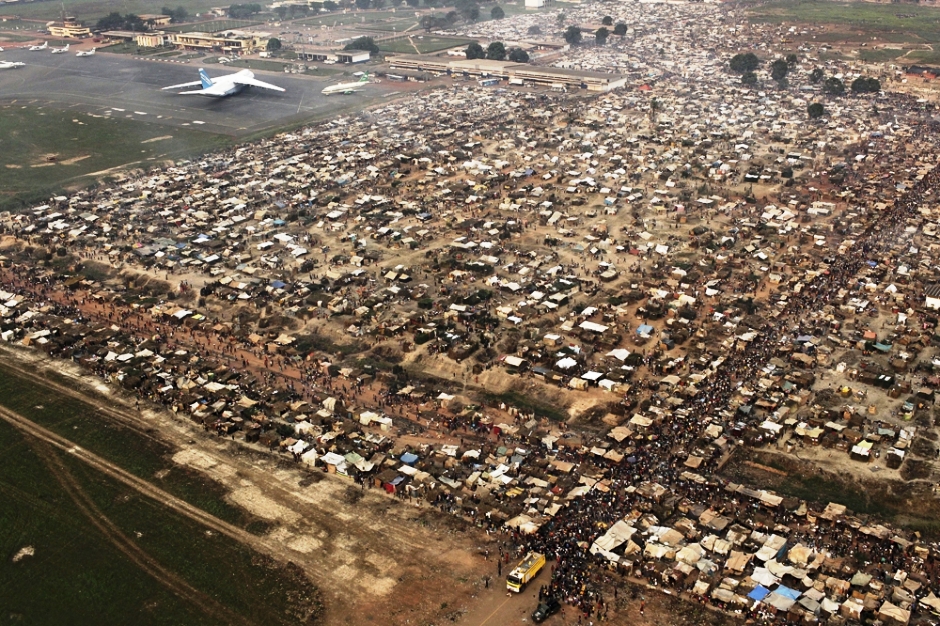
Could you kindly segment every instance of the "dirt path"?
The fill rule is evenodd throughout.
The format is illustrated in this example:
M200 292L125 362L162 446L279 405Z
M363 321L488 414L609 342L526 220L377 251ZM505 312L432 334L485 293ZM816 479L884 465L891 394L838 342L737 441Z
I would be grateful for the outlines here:
M94 469L177 512L214 530L248 545L262 552L268 552L265 542L249 533L223 521L127 472L121 468L76 445L72 442L7 409L0 407L0 418L31 437L54 447L71 455ZM70 492L70 496L75 496L74 489L81 489L72 479L71 487L63 485ZM51 467L59 480L64 478L65 467L58 471ZM88 505L94 506L90 501L84 500L86 509L95 512ZM75 503L84 508L80 502ZM104 517L99 513L96 517Z
M229 610L212 598L194 588L181 578L165 568L155 559L133 542L101 511L64 464L53 448L54 444L46 438L25 429L21 421L14 419L10 421L11 413L2 409L0 416L27 434L40 458L76 505L81 513L97 528L112 545L120 551L139 568L179 597L191 603L206 615L216 619L221 623L251 625L252 622Z
M379 615L383 624L441 623L452 614L475 609L484 574L492 574L478 553L481 546L492 540L427 506L405 503L375 489L362 490L344 478L306 470L283 459L203 432L189 421L165 411L134 411L133 400L120 396L73 365L32 352L0 347L5 363L19 363L18 372L54 392L98 405L102 418L134 428L140 434L171 445L175 450L174 463L212 478L228 490L227 500L270 522L273 530L259 537L214 517L15 413L0 410L0 417L140 492L209 527L283 563L289 561L298 565L319 589L326 604L325 625L373 625ZM34 371L35 367L52 369L71 380L65 383L51 381ZM88 382L106 397L89 395Z

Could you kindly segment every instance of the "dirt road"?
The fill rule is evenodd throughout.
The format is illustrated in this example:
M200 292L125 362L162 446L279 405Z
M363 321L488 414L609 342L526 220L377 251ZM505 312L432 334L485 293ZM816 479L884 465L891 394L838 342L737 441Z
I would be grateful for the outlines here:
M28 420L7 410L0 411L0 418L81 460L99 471L207 526L282 562L291 561L300 566L319 589L326 604L325 624L331 625L436 623L474 610L485 573L490 573L478 550L489 540L475 529L458 530L453 519L427 507L404 503L376 490L362 490L348 480L319 472L313 474L280 458L250 450L232 442L205 433L189 422L164 411L136 411L130 402L111 392L106 397L90 395L86 382L93 382L100 393L110 389L86 378L79 369L58 360L48 360L38 353L2 348L6 363L20 361L20 371L54 392L96 403L104 420L115 420L134 427L143 436L159 438L174 446L173 462L210 476L228 489L227 500L272 523L272 531L259 537L219 519ZM74 384L53 383L31 368L53 366L57 374L73 378Z

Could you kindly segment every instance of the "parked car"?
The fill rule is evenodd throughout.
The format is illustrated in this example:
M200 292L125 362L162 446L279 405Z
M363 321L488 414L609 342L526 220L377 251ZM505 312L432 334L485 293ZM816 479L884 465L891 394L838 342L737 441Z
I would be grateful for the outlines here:
M544 621L554 614L559 611L561 604L555 597L549 597L539 604L538 606L531 616L534 623L540 623Z

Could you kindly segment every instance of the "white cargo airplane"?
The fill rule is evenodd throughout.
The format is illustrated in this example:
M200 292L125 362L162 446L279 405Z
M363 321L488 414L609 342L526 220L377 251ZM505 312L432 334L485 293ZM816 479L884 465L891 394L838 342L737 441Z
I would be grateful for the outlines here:
M80 51L75 55L78 57L87 57L92 56L96 53L96 48L94 46L93 48L87 51Z
M0 61L0 70L5 69L16 69L25 66L25 63L19 62Z
M28 51L39 51L47 49L48 45L48 41L44 41L41 45L35 45L27 47Z
M351 94L362 88L369 83L368 73L364 73L358 82L343 83L326 87L320 92L324 95L343 94Z
M62 48L52 48L51 51L52 54L63 54L68 52L70 45L71 44L67 44Z
M166 87L162 89L167 90L196 86L201 86L203 89L179 92L182 95L192 94L216 97L226 97L237 93L250 86L265 88L283 92L284 89L275 85L254 79L254 74L249 70L242 70L236 73L219 77L213 79L208 76L204 69L200 68L199 72L200 80Z

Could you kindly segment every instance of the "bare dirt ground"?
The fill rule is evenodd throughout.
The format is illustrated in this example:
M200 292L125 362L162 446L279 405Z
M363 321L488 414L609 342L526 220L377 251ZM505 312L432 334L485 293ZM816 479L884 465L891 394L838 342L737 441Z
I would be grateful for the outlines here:
M283 562L290 561L300 566L321 592L327 607L323 623L329 625L436 623L469 611L485 574L494 575L478 553L488 538L471 527L462 532L462 524L433 510L401 502L375 490L361 490L347 479L305 470L268 455L241 448L238 444L208 435L166 412L136 410L113 392L104 397L94 393L82 374L59 361L49 361L35 353L3 349L4 358L43 368L50 367L76 381L71 387L50 383L61 393L98 401L104 418L118 420L142 430L151 428L178 449L173 458L176 462L204 473L229 488L228 500L273 523L273 529L261 538L226 523L87 452L72 450L84 461L133 488L202 523ZM52 445L68 450L75 447L68 441L6 410L0 416ZM95 392L109 391L97 382Z

